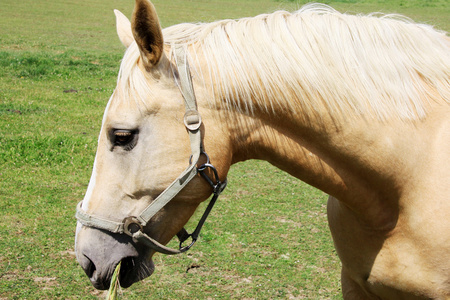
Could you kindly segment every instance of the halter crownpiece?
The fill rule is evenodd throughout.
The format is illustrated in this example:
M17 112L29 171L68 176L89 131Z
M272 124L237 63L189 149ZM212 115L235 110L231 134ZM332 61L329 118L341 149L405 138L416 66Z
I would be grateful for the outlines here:
M184 100L186 112L184 116L184 122L185 126L188 130L190 141L192 154L189 160L189 165L181 175L175 180L151 203L137 217L133 216L126 217L122 222L117 222L109 220L89 214L81 208L82 200L78 203L75 216L79 222L85 226L106 230L113 233L126 234L156 251L161 253L170 255L183 253L190 249L197 240L202 227L220 194L226 186L227 182L220 182L216 168L210 163L208 155L204 152L202 142L201 132L200 128L202 123L201 117L197 109L196 99L192 83L192 79L187 60L185 49L183 45L177 45L173 47L179 79L177 83ZM213 196L195 230L190 234L183 228L177 235L180 241L180 245L178 250L169 248L161 244L144 233L144 228L153 216L158 212L180 192L198 173L210 184L213 189ZM206 163L197 168L197 165L201 156L206 156ZM208 168L214 176L212 180L205 172ZM193 240L187 247L182 244L189 238Z

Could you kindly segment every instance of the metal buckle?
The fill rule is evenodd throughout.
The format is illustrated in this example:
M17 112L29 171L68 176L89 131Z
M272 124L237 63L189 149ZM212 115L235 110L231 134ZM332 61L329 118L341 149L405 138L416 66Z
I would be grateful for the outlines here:
M199 129L201 125L202 119L201 121L201 117L198 111L196 110L190 110L186 112L184 116L184 123L187 129L191 131L194 131Z

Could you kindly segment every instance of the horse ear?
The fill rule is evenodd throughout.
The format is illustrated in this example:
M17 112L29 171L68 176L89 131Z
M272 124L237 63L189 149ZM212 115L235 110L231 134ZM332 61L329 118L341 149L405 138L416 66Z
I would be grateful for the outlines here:
M116 29L120 40L125 47L128 48L134 40L134 39L131 28L131 24L127 17L124 14L117 10L114 10L114 11L116 18Z
M163 38L162 31L155 8L149 0L136 0L136 5L133 13L132 22L132 28L133 34L141 53L141 57L146 67L149 68L155 65L159 62L163 52Z

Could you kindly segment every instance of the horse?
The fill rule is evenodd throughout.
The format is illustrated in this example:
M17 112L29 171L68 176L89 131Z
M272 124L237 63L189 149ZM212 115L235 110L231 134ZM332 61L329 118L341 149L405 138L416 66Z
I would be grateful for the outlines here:
M136 0L131 22L121 12L116 11L117 33L126 50L121 64L116 87L105 109L92 174L84 199L78 204L75 249L78 261L96 288L107 289L116 265L121 261L120 284L125 288L151 275L154 269L153 254L159 252L174 254L187 251L197 238L199 230L213 203L213 199L194 233L188 235L183 227L203 201L213 194L215 200L225 186L227 174L232 164L251 159L263 160L330 195L327 206L328 223L337 253L342 264L341 280L343 299L450 299L450 40L443 31L394 15L352 15L340 13L325 5L311 4L293 13L282 11L236 20L225 20L201 24L181 24L162 29L154 5L148 0ZM176 235L181 236L180 250L165 246Z

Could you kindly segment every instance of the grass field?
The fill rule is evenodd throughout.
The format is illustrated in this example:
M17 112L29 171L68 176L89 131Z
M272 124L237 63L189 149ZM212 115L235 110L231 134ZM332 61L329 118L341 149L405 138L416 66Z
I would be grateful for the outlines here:
M82 198L88 184L104 107L113 90L123 49L115 33L114 7L131 16L134 3L130 0L31 1L1 0L0 20L0 213L0 299L95 299L104 294L95 290L76 261L73 252L76 203ZM187 254L174 257L155 256L156 270L155 275L121 292L121 299L340 299L339 262L333 248L326 222L326 195L263 162L252 161L236 165L229 175L229 185L207 222L197 245ZM281 9L294 10L307 1L233 0L154 0L163 26L189 21L210 21L223 18L236 18ZM338 1L323 1L339 10L354 13L378 11L400 13L419 21L436 25L439 29L450 30L450 0L361 0Z

